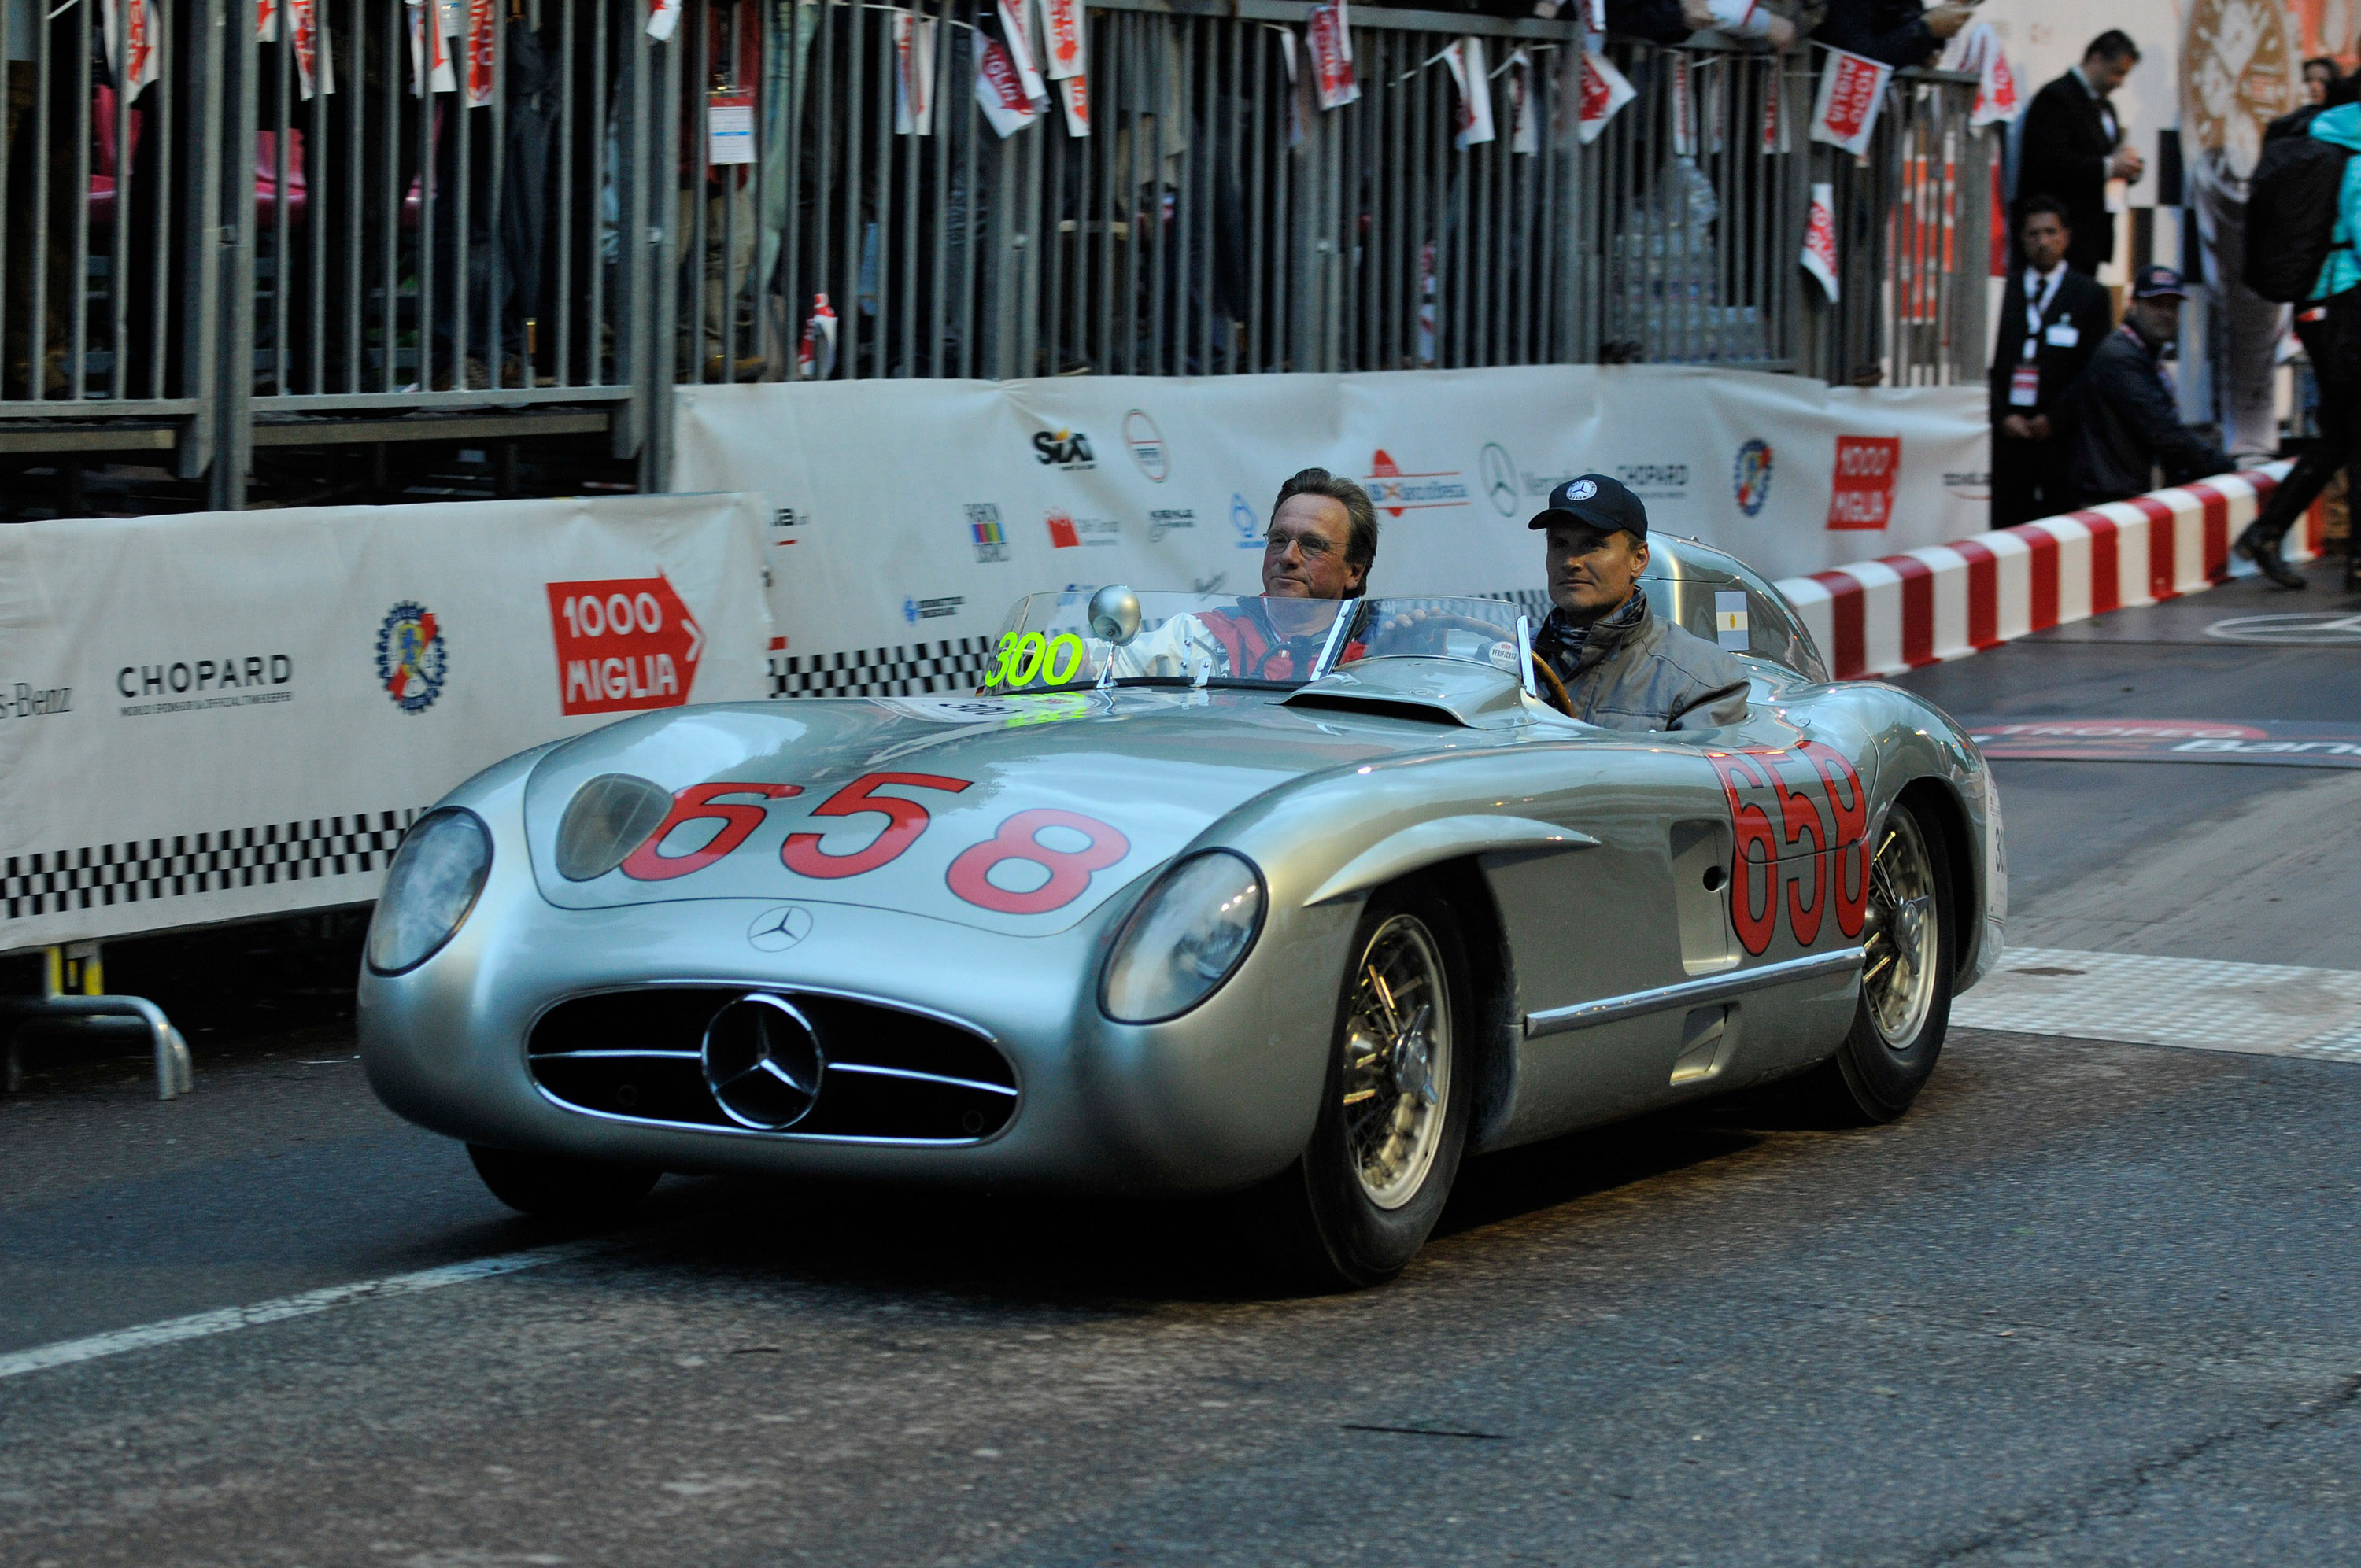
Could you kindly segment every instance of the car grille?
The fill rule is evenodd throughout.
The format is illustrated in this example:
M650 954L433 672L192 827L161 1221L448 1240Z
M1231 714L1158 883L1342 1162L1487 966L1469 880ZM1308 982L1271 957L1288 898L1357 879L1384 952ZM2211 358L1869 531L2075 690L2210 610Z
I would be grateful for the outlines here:
M874 1003L796 991L776 991L808 1019L828 1063L812 1108L785 1132L751 1133L724 1112L706 1082L700 1049L707 1025L720 1009L750 992L747 988L685 986L611 992L576 998L555 1005L534 1025L528 1044L528 1064L534 1080L550 1097L574 1109L636 1121L793 1139L838 1138L929 1144L971 1143L991 1137L1007 1124L1018 1104L1017 1083L1009 1063L988 1040L957 1025Z

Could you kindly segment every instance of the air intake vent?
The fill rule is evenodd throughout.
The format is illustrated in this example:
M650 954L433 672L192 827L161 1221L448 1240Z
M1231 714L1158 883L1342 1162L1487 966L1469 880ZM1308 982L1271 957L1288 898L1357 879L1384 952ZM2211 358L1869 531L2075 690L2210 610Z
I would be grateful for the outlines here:
M814 1103L784 1132L750 1132L743 1117L726 1113L709 1083L705 1047L708 1028L717 1014L750 993L745 988L684 986L611 992L568 1000L547 1012L532 1031L527 1061L534 1080L549 1096L570 1107L605 1116L791 1139L845 1138L926 1144L971 1143L993 1136L1005 1125L1016 1110L1018 1092L1014 1070L992 1043L957 1025L878 1004L800 992L760 992L783 998L808 1023L824 1062Z

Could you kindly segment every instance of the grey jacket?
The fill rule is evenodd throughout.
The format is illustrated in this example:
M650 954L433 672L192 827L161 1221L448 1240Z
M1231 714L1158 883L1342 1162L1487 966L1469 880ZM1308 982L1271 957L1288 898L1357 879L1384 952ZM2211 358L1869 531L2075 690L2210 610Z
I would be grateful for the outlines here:
M1642 594L1635 592L1636 614L1620 610L1592 626L1577 654L1568 653L1560 615L1554 612L1535 638L1534 646L1565 684L1577 718L1603 727L1636 730L1675 730L1712 728L1739 723L1745 716L1751 688L1744 669L1725 651L1658 617Z

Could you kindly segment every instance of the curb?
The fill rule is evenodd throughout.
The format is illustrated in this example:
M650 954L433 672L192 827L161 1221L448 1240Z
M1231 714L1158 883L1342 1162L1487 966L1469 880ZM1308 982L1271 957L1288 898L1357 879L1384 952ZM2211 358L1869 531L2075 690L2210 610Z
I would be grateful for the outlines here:
M1777 583L1820 646L1837 680L1884 675L1966 656L2034 632L2121 609L2151 605L2196 593L2254 569L2230 556L2230 544L2292 464L2279 462L2087 510ZM2323 519L2317 505L2286 540L2290 561L2310 561L2320 554Z

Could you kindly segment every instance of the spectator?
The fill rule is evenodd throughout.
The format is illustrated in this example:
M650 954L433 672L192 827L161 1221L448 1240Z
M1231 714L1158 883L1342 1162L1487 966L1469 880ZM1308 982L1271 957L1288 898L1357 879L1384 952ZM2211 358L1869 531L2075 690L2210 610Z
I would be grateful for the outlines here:
M2308 59L2303 62L2302 71L2307 100L2311 104L2319 105L2326 104L2329 89L2342 79L2342 72L2334 58L2323 56Z
M2159 466L2168 484L2179 484L2231 469L2230 456L2180 422L2173 395L2158 361L2161 349L2175 338L2185 289L2177 270L2157 265L2138 273L2123 324L2108 334L2067 397L2065 411L2074 425L2069 483L2078 508L2125 499L2150 489Z
M1972 16L1972 6L1949 0L1927 8L1917 0L1829 0L1826 16L1813 34L1818 42L1899 68L1926 65L1939 52L1942 43L1961 30Z
M2021 129L2019 190L2048 193L2061 202L2073 240L2067 252L2067 264L2089 277L2114 256L2115 225L2105 202L2105 185L2110 179L2138 180L2145 166L2137 151L2123 144L2122 128L2108 99L2141 58L2136 45L2125 32L2110 29L2092 40L2081 63L2042 88L2026 109Z
M2070 510L2067 472L2072 449L2059 407L2109 332L2113 312L2107 293L2096 281L2068 268L2063 258L2070 240L2060 203L2037 194L2025 201L2017 236L2026 265L2009 275L1989 375L1992 440L1992 527L2007 527Z
M1794 43L1796 34L1793 23L1759 0L1607 0L1605 14L1609 32L1669 45L1678 45L1696 33L1719 31L1735 38L1758 40L1780 50ZM1548 20L1565 12L1564 0L1532 0L1531 14Z
M2345 162L2332 246L2309 297L2296 311L2294 329L2309 357L2318 389L2317 435L2237 542L2236 554L2255 563L2264 575L2283 587L2303 589L2307 579L2286 563L2281 553L2282 539L2338 469L2361 458L2361 261L2356 261L2355 237L2361 233L2361 158L2348 157ZM2336 82L2327 94L2338 103L2312 118L2308 135L2352 152L2361 152L2361 109L2347 88Z

